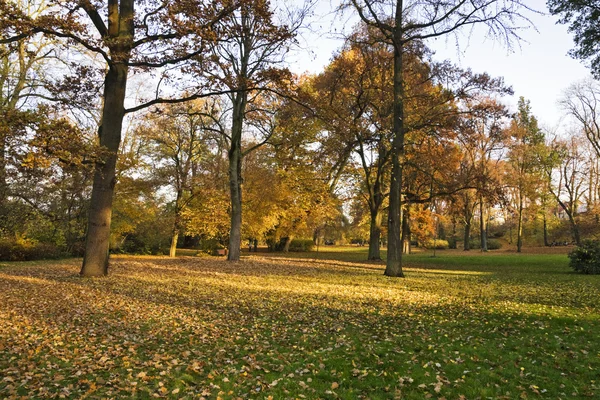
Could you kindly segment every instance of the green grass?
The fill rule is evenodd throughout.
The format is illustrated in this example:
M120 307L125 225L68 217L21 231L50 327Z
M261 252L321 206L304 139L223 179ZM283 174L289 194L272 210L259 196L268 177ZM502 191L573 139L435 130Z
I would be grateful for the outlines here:
M102 279L82 279L77 276L79 261L0 264L0 398L59 398L153 397L224 399L248 398L439 399L599 398L600 394L600 312L600 276L581 276L570 272L566 255L440 252L434 259L429 252L407 255L404 280L383 277L383 263L363 262L366 249L326 247L310 254L254 254L239 263L228 263L221 258L195 258L125 257L113 259L110 276Z

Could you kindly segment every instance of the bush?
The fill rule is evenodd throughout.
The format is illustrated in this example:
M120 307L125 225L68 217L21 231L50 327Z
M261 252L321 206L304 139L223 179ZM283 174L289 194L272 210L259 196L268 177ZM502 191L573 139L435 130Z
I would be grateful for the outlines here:
M217 250L221 250L226 249L226 245L225 247L222 242L217 239L213 238L210 238L206 239L201 239L199 245L201 251L207 254L211 255L215 255L217 251Z
M487 246L488 250L497 250L502 248L502 244L499 240L493 239L488 239L487 242Z
M449 243L447 240L437 239L431 239L422 244L427 249L433 249L435 245L435 249L442 250L449 249Z
M0 261L27 261L47 259L57 259L65 256L64 252L58 247L52 244L46 243L40 243L35 241L24 239L12 239L4 238L0 240Z
M290 244L289 251L296 252L307 252L312 251L313 247L314 247L314 243L312 239L293 239Z
M577 247L569 253L570 265L576 272L587 274L600 274L600 241L596 240L587 240Z
M304 252L313 251L314 243L312 239L292 239L289 248L289 252ZM272 238L267 238L267 244L270 251L283 251L288 238L284 237L280 238L279 242Z
M497 250L502 248L502 243L498 240L496 239L492 239L488 238L487 241L487 250ZM470 249L474 250L478 249L482 249L481 248L480 240L471 240L470 243Z

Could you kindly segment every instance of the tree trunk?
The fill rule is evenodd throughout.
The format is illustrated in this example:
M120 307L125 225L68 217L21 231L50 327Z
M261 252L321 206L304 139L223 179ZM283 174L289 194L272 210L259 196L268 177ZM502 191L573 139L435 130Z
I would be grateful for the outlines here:
M381 234L381 227L382 217L380 209L375 210L371 209L370 218L371 216L370 224L369 247L368 256L368 260L381 260L380 248Z
M108 66L108 71L105 78L102 115L101 122L98 132L100 145L105 151L105 156L95 167L88 219L85 253L80 274L87 277L107 275L108 271L110 232L113 199L116 175L116 164L121 137L128 70L127 62L129 61L133 44L134 28L134 0L122 0L118 5L116 0L109 6L108 25L108 41L112 60Z
M6 221L7 209L8 188L6 176L6 142L8 134L8 127L5 121L0 121L0 222L0 228L4 227L4 222Z
M407 206L406 210L404 210L402 217L402 238L403 248L402 250L403 254L411 254L411 242L410 217L410 206Z
M523 202L520 194L519 196L518 217L517 238L517 251L519 254L522 250L522 239L523 211Z
M287 253L288 251L289 253L290 246L292 241L294 237L291 235L286 238L286 241L283 248L283 252Z
M456 221L453 217L452 224L452 229L451 242L449 247L452 249L457 249L457 232Z
M547 218L546 211L544 207L543 214L543 232L544 246L548 247L550 244L548 238Z
M401 198L401 193L403 182L404 142L404 107L403 59L402 27L403 23L403 0L397 0L395 17L394 44L394 68L393 73L394 85L393 134L391 154L392 164L391 182L390 186L388 220L388 235L386 268L384 274L393 277L403 277L402 264L402 251L401 228L402 215Z
M470 238L471 222L469 221L465 223L464 232L464 237L463 250L465 251L469 251L470 249Z
M174 221L173 223L171 240L169 256L174 258L176 255L177 244L180 231L181 211L181 200L183 195L183 191L181 183L177 191L175 202L175 210Z
M175 257L176 255L177 245L179 234L179 229L175 228L172 233L172 235L170 247L169 257Z
M479 206L480 210L480 247L482 252L486 252L488 251L487 244L487 228L485 219L484 214L483 200L481 197Z
M581 245L581 240L580 235L579 228L575 219L575 217L572 212L567 212L567 213L572 230L572 235L576 245L579 246Z
M104 100L101 124L99 131L100 145L106 149L106 155L102 161L96 165L93 182L87 228L85 252L82 268L80 274L87 277L107 275L108 271L109 247L113 197L114 193L117 158L121 137L128 68L125 64L118 63L110 66L105 79Z
M244 117L247 99L247 94L244 90L233 96L233 116L231 132L231 141L229 153L229 172L230 186L231 208L231 219L228 252L228 261L238 261L240 258L242 214L242 192L241 188L242 180L242 158L241 141Z

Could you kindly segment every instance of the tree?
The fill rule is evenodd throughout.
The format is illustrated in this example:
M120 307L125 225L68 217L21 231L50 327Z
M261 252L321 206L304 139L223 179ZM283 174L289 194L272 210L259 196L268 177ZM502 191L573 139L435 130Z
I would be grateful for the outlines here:
M45 107L32 111L15 110L7 114L4 121L11 130L6 155L9 161L7 172L9 193L8 204L10 211L2 220L2 236L22 237L55 246L63 251L79 255L84 228L91 171L89 163L91 155L97 153L84 132L70 122Z
M389 203L388 230L388 249L385 276L402 277L402 258L401 225L402 221L401 192L403 185L403 166L405 159L405 137L406 133L405 120L405 100L406 86L404 76L405 62L404 58L407 48L411 43L451 34L463 28L479 24L486 26L490 36L504 40L509 44L514 39L518 39L516 32L515 21L524 17L519 13L523 6L519 0L496 1L480 0L452 0L445 2L434 0L424 2L396 0L391 7L388 2L377 0L351 0L352 5L366 24L379 29L394 51L393 60L393 91L394 95L393 108L392 150L391 154L392 164Z
M203 114L218 112L216 107L209 101L198 100L166 106L159 112L148 114L148 121L138 132L153 146L148 150L150 158L156 160L154 173L159 176L163 176L173 187L175 194L173 205L173 222L169 255L175 257L179 235L185 231L182 218L182 211L197 193L200 188L194 182L197 175L203 172L200 168L200 163L209 155L208 142L205 127L210 124L210 119Z
M578 214L580 210L581 200L585 192L585 185L587 181L588 170L585 161L584 146L582 146L582 138L576 134L567 140L563 141L556 140L552 144L545 164L546 168L546 174L553 180L554 184L549 187L556 200L567 216L571 227L571 232L573 239L578 246L581 242L578 220ZM552 176L554 171L556 171L556 175Z
M463 247L465 251L470 250L470 241L472 224L476 211L479 205L480 237L480 245L483 252L487 250L486 222L485 213L487 206L491 207L497 202L500 183L499 166L505 146L505 133L502 128L504 119L508 114L504 105L491 98L484 97L471 102L468 106L469 111L462 118L458 138L462 151L462 158L458 175L461 189L457 199L460 206L462 218L464 225L464 240Z
M230 132L226 135L229 142L229 178L231 205L231 228L230 226L228 260L237 261L240 257L242 218L242 166L244 153L242 149L242 135L247 116L249 104L261 98L267 92L276 92L276 86L291 81L291 75L287 69L274 67L281 63L308 9L301 10L288 21L278 21L271 8L271 3L266 0L253 0L242 3L239 8L223 19L219 33L231 39L219 41L211 46L212 61L215 68L208 71L209 78L216 81L228 91L228 98L231 105L230 115L231 119ZM199 75L207 72L199 69Z
M547 0L548 7L551 14L560 16L559 23L569 25L568 31L574 35L574 41L577 47L569 52L570 55L575 58L585 60L590 60L590 66L592 73L596 78L600 78L600 43L597 38L600 33L598 25L598 20L600 17L600 12L596 0Z
M581 129L597 155L600 158L600 85L594 81L589 79L574 84L569 87L560 101L562 107L568 115L574 118L580 125Z
M34 115L30 112L37 108L35 104L23 104L41 91L46 78L45 67L49 64L53 54L53 48L51 42L39 37L32 38L25 38L9 43L0 45L0 113L3 117L0 121L0 220L7 221L9 186L7 172L9 151L13 141L18 140L15 136L16 131L20 131L17 126L11 126L11 122L19 126L18 120L26 120ZM14 5L25 10L29 16L34 17L45 11L48 6L43 2L28 0L17 0ZM4 227L0 221L0 228Z
M82 276L101 276L107 274L110 231L117 159L125 114L164 102L177 102L206 96L206 86L196 84L196 90L184 98L161 97L160 85L155 91L156 97L127 109L125 105L126 91L129 74L135 70L154 69L164 73L167 67L172 76L185 72L191 61L201 63L206 53L208 42L216 40L215 25L238 6L234 3L218 0L209 2L187 1L148 2L144 6L134 7L135 0L110 0L100 2L82 1L68 1L60 2L45 12L34 16L28 15L22 8L3 0L0 4L0 31L4 39L0 40L0 44L12 43L39 34L61 39L65 44L77 46L100 57L105 63L105 71L103 79L102 110L98 132L99 145L106 149L102 161L96 163L88 219L85 254L81 271ZM74 85L84 88L88 71L83 61L77 78L70 81Z
M321 122L323 131L321 144L325 158L335 159L332 168L336 177L331 180L332 184L337 183L343 171L351 162L352 154L357 154L361 179L359 192L369 208L370 224L368 260L381 260L380 252L383 206L387 190L384 177L389 173L389 119L391 115L391 83L389 46L379 41L376 30L361 26L349 37L345 46L332 60L323 73L314 78L315 93L314 106L318 118Z
M535 201L542 176L542 161L539 156L540 150L544 145L544 134L538 126L537 119L532 114L529 102L520 96L518 103L518 109L512 119L508 132L512 139L508 156L509 161L511 181L514 182L515 193L517 200L517 252L521 252L523 241L523 214L526 200Z

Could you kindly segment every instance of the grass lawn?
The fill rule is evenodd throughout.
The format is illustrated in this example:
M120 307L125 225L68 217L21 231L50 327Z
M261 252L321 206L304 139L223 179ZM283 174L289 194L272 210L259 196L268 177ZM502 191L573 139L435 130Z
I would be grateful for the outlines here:
M406 279L384 278L382 263L364 263L366 248L327 248L308 254L259 254L244 257L243 262L231 263L212 257L113 257L108 278L84 279L77 277L80 260L16 263L0 263L0 398L77 398L336 399L538 399L600 398L600 277L572 274L565 255L441 252L434 259L429 252L406 256Z

